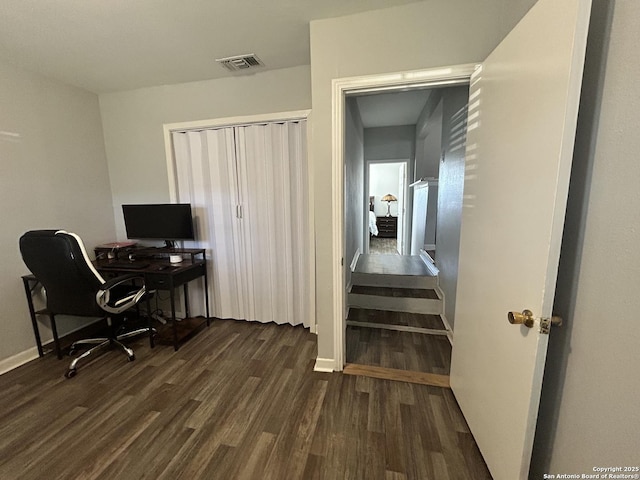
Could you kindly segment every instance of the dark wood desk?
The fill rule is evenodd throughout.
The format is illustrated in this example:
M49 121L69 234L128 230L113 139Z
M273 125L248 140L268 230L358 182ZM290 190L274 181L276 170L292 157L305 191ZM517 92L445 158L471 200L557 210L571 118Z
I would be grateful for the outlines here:
M142 249L135 250L135 261L128 262L124 259L98 259L93 263L101 274L114 276L129 273L138 273L144 276L147 291L156 290L168 291L170 296L172 341L175 350L177 351L181 343L192 336L203 324L210 325L206 250L202 249ZM204 286L206 317L200 317L192 318L190 314L188 291L188 283L199 278L203 278ZM184 302L186 318L178 322L176 318L176 305L175 290L182 285L184 292ZM168 257L173 254L183 255L183 261L179 263L171 263ZM149 296L147 296L147 314L151 313ZM152 335L150 341L151 347L155 346Z

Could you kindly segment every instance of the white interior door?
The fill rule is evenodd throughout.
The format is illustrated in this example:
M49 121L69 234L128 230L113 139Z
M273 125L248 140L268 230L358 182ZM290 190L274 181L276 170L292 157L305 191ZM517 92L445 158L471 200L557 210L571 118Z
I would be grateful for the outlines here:
M537 324L532 328L507 323L507 312L528 309L538 316L551 316L569 180L591 0L539 0L524 18L487 59L471 79L460 261L451 371L451 385L466 419L495 480L527 479L536 422L548 336L540 332Z
M398 207L397 214L397 249L399 254L404 255L405 253L405 241L404 243L405 231L404 227L405 219L405 207L406 163L400 163L399 170L397 206Z

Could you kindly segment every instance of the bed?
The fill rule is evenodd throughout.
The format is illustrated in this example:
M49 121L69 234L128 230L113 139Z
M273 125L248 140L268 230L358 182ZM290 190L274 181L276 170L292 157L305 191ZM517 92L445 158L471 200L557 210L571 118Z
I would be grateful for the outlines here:
M374 212L374 202L375 196L370 196L369 205L369 227L370 235L377 236L379 232L378 231L376 220L376 216Z

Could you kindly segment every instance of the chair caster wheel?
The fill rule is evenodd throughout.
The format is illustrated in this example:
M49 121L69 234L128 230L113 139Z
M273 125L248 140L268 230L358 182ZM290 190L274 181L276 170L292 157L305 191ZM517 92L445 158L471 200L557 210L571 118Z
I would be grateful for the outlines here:
M75 369L68 369L65 374L64 376L68 379L69 379L75 376L77 372L78 371L74 368Z
M128 360L129 362L133 362L135 359L135 355L130 355L132 356L128 356Z
M68 355L71 356L75 355L76 351L76 349L74 348L69 348Z

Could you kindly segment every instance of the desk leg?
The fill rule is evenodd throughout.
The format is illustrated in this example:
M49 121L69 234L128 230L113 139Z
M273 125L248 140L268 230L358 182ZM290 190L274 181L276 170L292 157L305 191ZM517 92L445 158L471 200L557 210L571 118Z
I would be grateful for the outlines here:
M36 317L35 310L31 293L30 283L28 279L23 279L24 286L30 315L35 338L39 357L43 357L44 353Z
M186 318L190 318L189 298L188 291L188 285L186 282L183 286L184 294L185 312Z
M50 321L56 353L58 359L62 359L62 354L59 340L57 330L55 319L55 315L51 313L49 315Z
M205 302L206 318L207 325L209 328L210 324L210 319L209 302L208 283L208 279L206 263L205 262L204 283Z
M153 328L152 321L150 296L149 292L147 292L146 297L146 304L148 324L149 332L149 336L150 348L154 348L155 344L154 343L154 336L152 328Z
M178 339L176 319L175 300L175 290L172 281L170 287L170 294L171 316L172 326L173 330L174 344L174 351L178 351Z

